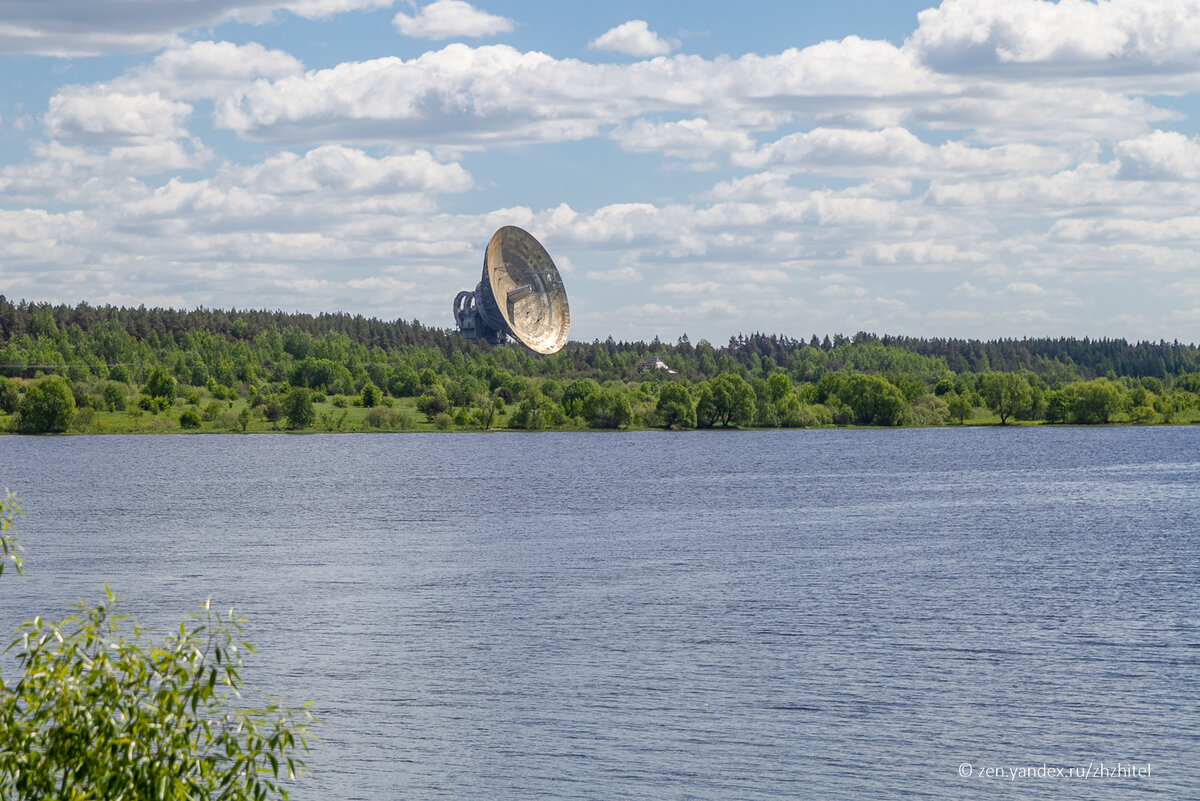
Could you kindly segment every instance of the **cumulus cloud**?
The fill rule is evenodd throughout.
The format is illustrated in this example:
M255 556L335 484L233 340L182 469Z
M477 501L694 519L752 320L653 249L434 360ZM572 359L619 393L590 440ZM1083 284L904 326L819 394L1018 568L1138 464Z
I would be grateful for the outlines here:
M940 90L930 74L888 43L869 43L854 37L769 57L748 55L730 62L682 55L623 65L586 63L500 45L473 48L457 43L410 60L388 58L352 63L271 81L258 81L220 103L217 122L250 138L294 142L403 140L421 146L560 141L589 137L622 120L649 113L716 114L750 127L777 124L799 113L828 113L831 107L863 107L862 97L885 98L890 108L899 109ZM675 125L675 135L685 134L685 126Z
M202 2L163 2L159 0L59 0L55 2L29 2L25 0L0 0L0 53L24 53L60 57L92 56L115 52L148 52L179 44L177 35L189 29L215 25L231 19L253 22L267 22L276 12L286 11L310 18L320 18L343 12L390 6L393 0L206 0Z
M734 153L734 164L756 168L783 166L821 174L878 175L881 171L911 176L931 177L949 173L958 173L981 177L990 175L1051 171L1075 164L1076 153L1029 144L1016 144L985 148L972 147L963 142L951 141L935 146L926 143L907 129L895 127L874 131L818 128L802 133L788 135L753 152Z
M1120 164L1119 177L1138 180L1191 181L1200 178L1200 142L1177 132L1155 131L1147 136L1118 143L1114 148L1114 153Z
M34 5L0 1L0 49L15 34L73 53L87 47L166 49L114 79L63 87L38 111L44 134L25 163L0 165L0 252L9 291L98 301L280 306L317 311L339 307L448 325L447 297L477 282L481 244L503 223L527 227L590 288L595 305L575 318L579 336L728 335L731 330L877 330L986 336L1040 333L1013 325L1059 326L1049 333L1090 333L1083 311L1128 325L1142 319L1185 320L1196 299L1171 288L1194 269L1200 237L1200 140L1169 129L1177 114L1153 94L1200 85L1191 31L1196 3L948 0L924 15L904 46L852 37L772 54L709 58L676 53L645 25L605 33L636 60L600 64L507 47L452 44L413 58L383 58L307 70L293 55L249 42L179 41L176 32L230 18L257 21L282 12L318 16L387 5L386 0L216 1L202 9L97 0L90 9L147 16L124 26L51 20ZM524 206L497 208L447 197L497 182L486 155L472 154L469 173L452 153L587 139L607 140L664 171L664 180L635 181L611 203L597 204L578 186L570 205L532 191ZM397 18L397 29L418 37L488 35L501 19L462 2L438 1ZM212 109L214 125L256 144L233 151L214 151L229 135L210 136L199 118ZM600 143L616 171L631 169L610 144ZM694 172L676 186L680 159ZM637 300L621 295L636 281Z
M695 160L709 159L718 154L725 155L753 150L754 140L747 131L734 129L721 129L703 117L669 122L654 122L644 119L634 120L630 125L617 128L612 135L624 149L633 152L658 152L675 158Z
M58 94L51 99L44 121L45 130L53 138L94 145L127 145L174 139L187 135L182 123L193 111L189 104L164 98L156 92L145 94L129 94L81 89Z
M422 8L414 17L398 12L393 19L393 26L403 35L434 40L463 37L476 38L510 32L514 26L512 20L482 11L463 0L436 0Z
M1074 74L1110 74L1133 67L1141 73L1148 66L1171 70L1196 68L1200 61L1200 3L1195 0L1106 0L1102 2L1030 0L946 0L938 6L918 13L919 26L906 44L923 62L941 70L966 72L1020 66Z
M374 158L361 150L334 145L316 148L301 155L287 152L273 156L260 163L246 167L231 166L225 171L229 181L252 188L258 192L275 196L313 193L362 196L414 192L442 194L465 191L473 186L470 174L457 163L445 164L437 162L429 152L421 151L410 154Z
M151 62L108 84L117 89L128 87L140 92L156 91L176 98L187 99L216 98L258 78L275 79L303 73L303 65L298 59L280 50L270 50L257 43L241 45L224 41L199 41L167 49Z
M643 20L631 20L609 30L587 44L589 49L615 52L640 58L666 55L679 46L678 40L665 40L649 29L648 23Z

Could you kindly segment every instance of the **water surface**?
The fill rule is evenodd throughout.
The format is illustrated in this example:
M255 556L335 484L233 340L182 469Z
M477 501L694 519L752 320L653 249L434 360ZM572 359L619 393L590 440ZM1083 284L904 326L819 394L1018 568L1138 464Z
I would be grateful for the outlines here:
M166 627L208 595L247 614L258 653L246 675L250 684L293 700L312 698L322 723L299 799L395 799L1183 798L1200 788L1200 428L1175 427L570 434L308 435L0 438L0 483L22 493L28 578L0 586L0 627L35 614L61 614L80 594L95 599L106 581L139 619ZM1099 765L1149 766L1150 777L979 777L983 769Z

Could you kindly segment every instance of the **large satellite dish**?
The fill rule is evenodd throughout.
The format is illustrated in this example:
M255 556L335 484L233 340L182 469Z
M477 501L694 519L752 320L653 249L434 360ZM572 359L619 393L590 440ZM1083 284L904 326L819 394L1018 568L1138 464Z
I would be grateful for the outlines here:
M454 302L454 313L459 330L469 339L483 339L494 344L503 344L509 335L536 353L549 354L559 351L567 340L570 322L570 311L561 277L549 254L531 234L516 226L505 226L495 232L486 248L482 278L475 290L459 292Z

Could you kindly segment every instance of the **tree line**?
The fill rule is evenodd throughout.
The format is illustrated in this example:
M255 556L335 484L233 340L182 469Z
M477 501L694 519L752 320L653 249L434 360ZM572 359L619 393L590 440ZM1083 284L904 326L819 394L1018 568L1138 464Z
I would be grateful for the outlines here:
M939 425L955 422L1148 423L1191 420L1200 390L1200 347L1175 343L1130 343L1114 340L930 340L859 334L804 341L776 335L738 335L721 347L682 336L675 342L571 342L558 353L542 357L516 346L495 347L417 323L346 315L198 309L190 311L13 303L0 296L0 411L9 430L54 431L107 415L175 415L181 428L251 429L266 424L302 429L347 420L364 427L393 428L419 424L461 428L773 427Z

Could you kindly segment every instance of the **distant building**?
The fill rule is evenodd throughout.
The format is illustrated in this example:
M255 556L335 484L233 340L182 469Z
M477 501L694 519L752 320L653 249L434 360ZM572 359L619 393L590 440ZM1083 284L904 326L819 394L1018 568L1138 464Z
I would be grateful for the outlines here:
M659 358L652 356L645 356L638 361L635 369L640 373L648 372L654 370L662 371L672 375L676 374L675 370L671 369Z

